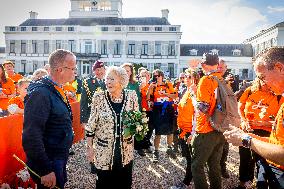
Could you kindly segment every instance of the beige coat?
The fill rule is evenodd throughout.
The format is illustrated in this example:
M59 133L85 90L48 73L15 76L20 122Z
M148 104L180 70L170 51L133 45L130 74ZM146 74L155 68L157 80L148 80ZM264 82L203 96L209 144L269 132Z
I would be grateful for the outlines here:
M103 170L112 170L115 142L115 138L117 134L115 125L122 123L122 114L116 115L110 104L106 91L103 92L95 93L93 97L93 102L92 102L90 118L86 127L86 131L89 135L93 135L94 137L93 145L95 157L94 156L94 161L96 168ZM121 136L123 142L121 144L122 162L123 166L127 165L133 158L133 148L134 150L133 141L133 137L127 139ZM125 98L123 106L121 111L131 111L129 110L138 111L139 109L138 102L136 92L131 90L125 90ZM116 123L116 116L120 116L121 123Z

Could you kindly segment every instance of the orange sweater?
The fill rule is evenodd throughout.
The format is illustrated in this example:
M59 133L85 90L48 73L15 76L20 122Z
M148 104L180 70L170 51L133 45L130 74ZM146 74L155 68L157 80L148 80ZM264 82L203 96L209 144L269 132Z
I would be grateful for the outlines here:
M9 78L7 78L7 82L5 83L2 82L2 92L6 95L10 95L15 93L15 86L13 80ZM6 98L0 98L0 108L3 110L7 110L9 98L8 97Z

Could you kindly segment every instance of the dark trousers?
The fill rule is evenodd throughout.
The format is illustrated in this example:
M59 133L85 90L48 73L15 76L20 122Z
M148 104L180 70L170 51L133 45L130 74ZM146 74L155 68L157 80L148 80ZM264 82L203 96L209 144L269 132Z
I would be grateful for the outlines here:
M186 143L186 141L182 139L180 139L179 143L181 147L182 155L182 156L186 158L187 164L185 176L183 180L183 183L188 186L192 180L191 162L191 145Z
M269 189L267 188L276 189L284 189L284 170L282 170L274 166L264 162L266 160L261 161L260 159L257 163L259 169L257 177L258 182L257 183L257 189ZM273 176L271 175L272 173L273 175Z
M151 146L152 146L151 140L150 142L153 132L154 128L153 124L152 111L148 111L147 114L148 119L149 117L148 128L149 129L143 140L139 141L136 140L134 136L134 149L136 150L147 149Z
M180 142L179 136L179 132L177 124L177 115L174 116L173 125L173 146L175 151L178 151L178 147Z
M64 186L67 181L67 173L66 168L67 160L53 160L52 163L56 178L56 186L60 188L60 189L64 189ZM48 188L41 184L41 180L37 177L31 173L30 174L33 180L37 185L37 188L40 189L46 189Z
M210 189L221 189L222 187L221 171L220 162L223 150L223 146L225 142L225 139L222 133L215 131L207 133L197 133L193 136L191 144L192 146L192 162L191 169L193 177L194 184L196 189L202 189L209 188L208 186L204 169L206 164L208 165L208 173L210 184Z
M240 159L239 174L239 180L242 182L253 181L254 177L255 163L261 158L260 156L249 149L241 146L239 148ZM270 132L263 130L257 130L257 129L253 131L253 134L263 137L268 137L270 134ZM257 173L259 169L257 165Z
M222 156L220 162L221 169L222 173L224 171L226 171L226 164L229 151L229 144L226 140L223 147L223 151Z
M133 161L131 161L128 165L124 166L124 167L111 170L102 170L98 169L97 172L98 179L96 183L96 189L107 189L116 188L127 189L131 189L132 181L132 175Z

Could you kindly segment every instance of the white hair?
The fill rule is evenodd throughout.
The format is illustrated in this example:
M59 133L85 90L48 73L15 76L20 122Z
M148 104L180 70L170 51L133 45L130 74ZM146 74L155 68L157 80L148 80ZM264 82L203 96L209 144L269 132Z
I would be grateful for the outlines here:
M106 71L105 77L106 79L108 75L113 74L117 75L120 78L118 82L121 84L122 88L126 88L129 82L129 78L127 73L125 69L121 67L113 66L109 66L111 67L108 67Z

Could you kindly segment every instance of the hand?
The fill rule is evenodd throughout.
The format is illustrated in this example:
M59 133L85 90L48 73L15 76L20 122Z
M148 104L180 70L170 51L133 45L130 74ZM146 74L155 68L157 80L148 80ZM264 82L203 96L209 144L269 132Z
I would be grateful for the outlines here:
M190 144L192 139L192 135L190 135L187 139L186 143L189 144Z
M87 159L89 162L93 162L94 160L94 151L93 147L87 147L87 152L86 157L87 155Z
M227 131L226 130L223 134L225 137L227 141L228 142L233 144L231 145L238 146L242 146L242 137L245 133L244 131L236 127L231 130Z
M56 177L54 172L52 172L47 175L41 177L41 184L42 184L46 187L50 188L54 188L56 184Z
M81 126L84 130L87 124L85 123L81 123Z
M188 88L195 94L197 93L197 87L194 83Z
M157 83L156 82L152 82L149 87L151 89L152 89L157 86Z

